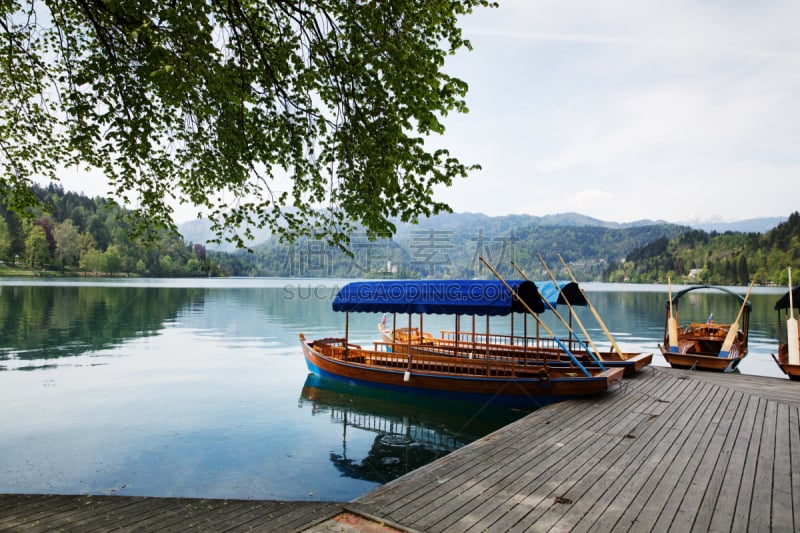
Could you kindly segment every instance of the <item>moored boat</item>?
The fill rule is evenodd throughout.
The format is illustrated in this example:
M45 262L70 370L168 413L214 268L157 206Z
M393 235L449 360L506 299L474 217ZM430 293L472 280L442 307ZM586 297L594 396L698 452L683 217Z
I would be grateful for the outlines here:
M441 330L438 338L431 333L412 326L399 328L385 326L385 317L378 327L385 342L395 344L395 350L404 351L411 345L416 353L447 354L469 357L477 355L515 361L519 364L537 365L547 363L551 365L572 364L571 355L590 366L599 362L606 367L622 367L625 376L631 376L652 362L652 352L638 352L624 351L615 343L607 350L599 350L590 339L571 335L561 340L567 351L553 339L539 334L529 335L527 324L522 326L523 334L517 334L512 330L510 334L468 331L459 329L460 321L456 320L456 330ZM542 309L552 308L569 303L569 316L564 325L569 332L574 334L572 306L585 306L590 303L576 282L549 282L534 283L545 304Z
M477 354L473 357L455 357L451 354L431 354L397 350L397 344L377 341L369 348L349 343L346 317L345 337L309 340L301 333L300 340L309 370L316 375L360 384L515 407L530 408L566 399L606 392L622 379L622 369L583 364L575 357L570 365L527 365ZM485 280L422 280L418 281L390 281L354 282L342 287L333 303L334 311L353 312L408 313L410 324L412 314L436 314L501 316L521 312L527 307L535 312L542 310L541 298L533 283L522 281L512 282L514 294L501 283Z
M748 300L752 283L744 297L724 287L705 285L692 286L678 292L667 300L663 344L659 344L659 350L669 364L674 368L679 368L726 372L733 372L748 352L748 336L751 305ZM732 323L716 323L711 316L704 322L690 322L680 327L679 316L680 302L688 293L705 289L723 292L736 300L739 305L739 313Z
M800 308L800 286L796 286L783 295L775 304L775 308L778 312L778 338L779 344L778 355L771 354L773 358L780 368L791 380L800 381L800 354L798 348L800 344L797 321L794 310Z

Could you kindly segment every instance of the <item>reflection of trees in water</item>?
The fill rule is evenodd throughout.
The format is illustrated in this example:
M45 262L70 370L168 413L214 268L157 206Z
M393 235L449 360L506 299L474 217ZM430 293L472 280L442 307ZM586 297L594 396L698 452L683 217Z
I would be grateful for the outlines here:
M525 413L499 408L477 411L460 403L428 398L406 393L390 393L380 389L348 385L309 375L301 395L300 404L309 403L313 414L325 413L334 421L342 426L342 453L330 452L330 460L341 473L347 477L380 483L385 483L433 461L517 419ZM359 459L348 455L348 439L354 430L376 433L373 442L365 457Z
M142 287L48 286L4 286L0 292L0 337L4 340L0 351L0 359L16 358L25 360L46 359L78 355L112 346L131 338L153 335L164 327L165 322L176 317L177 313L187 305L202 305L203 289L170 289Z

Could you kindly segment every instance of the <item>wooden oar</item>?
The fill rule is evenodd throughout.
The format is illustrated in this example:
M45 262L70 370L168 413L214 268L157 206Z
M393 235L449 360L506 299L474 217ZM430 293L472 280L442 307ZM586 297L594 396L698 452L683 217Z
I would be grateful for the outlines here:
M743 302L738 313L735 321L731 324L718 356L722 358L728 358L730 354L730 350L737 336L739 327L739 321L742 315L754 283L754 279L750 284Z
M678 334L677 321L674 317L673 312L673 307L671 283L671 278L668 276L669 292L669 307L668 330L668 338L671 352L678 353Z
M537 322L537 324L543 328L547 334L551 336L556 343L570 358L575 365L580 368L587 377L591 377L590 372L586 369L553 332L530 307L518 294L500 275L483 257L479 257L480 260L523 306L529 314L531 314ZM545 365L546 367L546 358Z
M566 296L564 296L564 300L576 322L580 328L584 336L591 347L593 353L597 355L598 358L603 359L599 351L594 343L585 327ZM557 280L541 254L536 254L549 276L554 285L558 288L560 296L562 292ZM520 273L524 276L524 275L520 269ZM512 262L517 269L516 265Z
M614 350L622 360L626 360L627 356L622 351L612 335L604 323L596 310L589 300L582 288L578 285L579 290L586 301L589 308L596 320L603 330ZM560 254L557 255L564 268L574 283L578 284L577 280L565 262Z
M593 359L595 359L602 368L605 369L601 362L602 359L599 355L599 353L593 343L591 350L587 347L570 326L568 322L559 314L555 306L550 302L544 298L542 298L553 313L567 330L570 334ZM511 262L512 266L521 274L526 281L531 281L518 265L512 261ZM549 270L540 255L539 256L549 273ZM553 277L553 283L558 287L556 280ZM590 343L591 343L585 330L583 331ZM568 302L567 302L571 312L572 308Z
M789 318L787 318L787 341L788 363L794 365L800 365L800 348L798 340L798 321L793 315L793 292L791 272L791 267L788 268L789 282Z

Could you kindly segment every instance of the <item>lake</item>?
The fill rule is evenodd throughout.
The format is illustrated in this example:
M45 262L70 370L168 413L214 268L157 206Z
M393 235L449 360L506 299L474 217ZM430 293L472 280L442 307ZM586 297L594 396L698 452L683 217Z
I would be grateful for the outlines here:
M0 493L110 494L185 497L347 501L487 434L527 414L522 411L435 400L331 383L308 376L297 334L312 338L344 335L344 315L331 310L332 297L347 280L279 279L243 279L73 280L0 279L0 423ZM667 287L586 283L583 288L624 350L655 352L662 339ZM785 289L755 288L752 295L750 353L738 368L743 373L784 378L769 354L777 351L777 314L772 307ZM703 321L712 311L718 321L734 320L738 307L720 292L692 293L691 305L681 306L681 323L690 318ZM379 314L351 314L349 322L350 341L366 345L378 338ZM586 308L576 311L601 350L609 344ZM425 316L424 329L434 332L455 327L453 317ZM508 317L491 318L490 331L500 333L511 328ZM654 365L667 366L661 355L654 355ZM545 312L546 322L557 331L556 322ZM477 319L477 329L485 328L485 318Z

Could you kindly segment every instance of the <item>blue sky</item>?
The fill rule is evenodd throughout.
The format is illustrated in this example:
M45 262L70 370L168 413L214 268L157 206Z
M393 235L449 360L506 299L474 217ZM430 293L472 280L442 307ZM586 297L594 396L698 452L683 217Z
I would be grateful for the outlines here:
M540 215L574 211L601 219L624 222L647 218L675 221L716 218L726 220L766 216L787 216L800 208L800 1L771 1L605 0L533 1L501 1L499 9L479 10L461 24L475 49L458 55L448 63L448 70L469 83L468 114L448 117L445 142L463 161L480 163L484 169L440 194L456 211L478 211L493 215L520 213Z
M649 218L675 222L712 219L733 220L766 216L786 217L800 206L800 3L796 0L722 1L662 0L502 0L498 9L480 9L463 20L464 33L475 48L452 57L445 69L469 83L468 114L447 116L445 137L435 140L467 163L480 163L484 169L436 194L458 212L543 215L574 211L608 221L625 222ZM101 196L106 192L103 184L87 183L85 174L67 171L63 177L64 188ZM193 219L194 209L177 208L176 221Z

